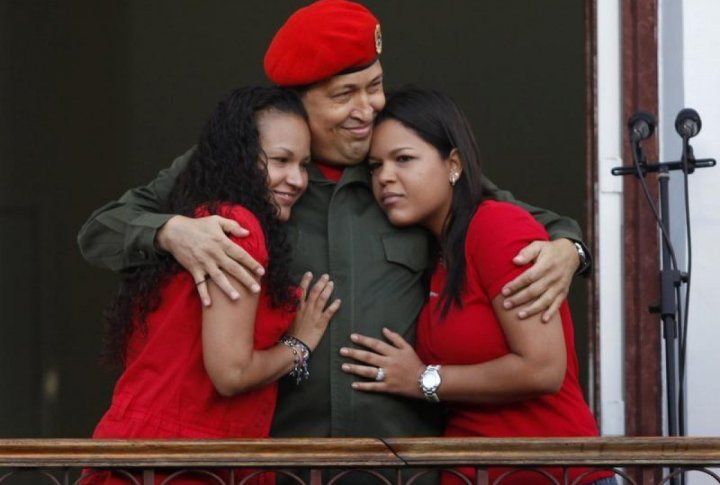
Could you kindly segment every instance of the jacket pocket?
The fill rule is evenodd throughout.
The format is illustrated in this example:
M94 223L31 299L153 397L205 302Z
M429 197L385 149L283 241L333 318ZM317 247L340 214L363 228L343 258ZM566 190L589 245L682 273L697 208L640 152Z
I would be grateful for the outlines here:
M382 235L382 239L386 260L393 263L399 264L415 272L422 272L428 268L429 258L429 247L428 236L424 231L416 230L411 231L395 232Z

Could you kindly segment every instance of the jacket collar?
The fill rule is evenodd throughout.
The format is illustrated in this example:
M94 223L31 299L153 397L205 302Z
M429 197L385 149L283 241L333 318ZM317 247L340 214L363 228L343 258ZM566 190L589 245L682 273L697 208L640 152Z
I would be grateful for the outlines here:
M346 167L340 180L337 184L339 187L353 183L361 183L365 185L369 188L371 187L370 180L370 175L368 169L367 164L364 161L356 165ZM326 179L314 163L311 163L308 168L309 180L314 183L332 185L337 183Z

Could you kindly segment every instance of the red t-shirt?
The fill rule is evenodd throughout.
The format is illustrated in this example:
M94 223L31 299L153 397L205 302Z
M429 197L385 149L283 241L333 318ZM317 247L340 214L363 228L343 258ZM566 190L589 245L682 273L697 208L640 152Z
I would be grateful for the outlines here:
M463 365L486 362L508 354L510 350L499 322L494 313L491 302L500 292L503 286L526 269L515 265L511 259L532 241L549 239L545 229L524 210L511 204L493 201L481 203L468 228L465 251L466 263L466 282L462 298L463 308L453 305L444 320L439 320L441 306L439 300L447 274L446 268L439 264L433 273L429 300L419 316L416 349L422 360L430 364ZM560 312L564 333L567 356L567 370L563 384L559 392L517 402L498 404L447 403L451 412L445 432L445 436L510 437L574 437L599 435L595 421L583 397L578 381L578 365L574 347L573 326L568 304L563 302ZM513 476L502 482L507 484L548 483L545 478L525 472ZM609 475L605 473L589 476L580 483L587 483ZM505 470L490 469L491 481ZM561 471L555 469L546 469L562 481ZM572 479L587 470L573 470ZM443 483L461 483L445 478Z
M129 340L126 366L115 387L110 408L96 427L93 437L97 439L118 438L159 439L182 438L256 438L268 436L277 396L277 383L231 397L224 397L217 392L204 367L202 352L202 306L192 277L188 272L182 271L171 277L161 290L161 305L147 317L147 333L135 331ZM272 347L286 331L294 317L293 313L271 308L268 295L262 291L255 319L254 349L260 350ZM235 220L250 232L249 236L242 238L233 237L234 242L245 249L260 264L267 266L268 256L263 230L253 214L241 206L222 206L220 215ZM197 217L208 215L207 211L198 210Z

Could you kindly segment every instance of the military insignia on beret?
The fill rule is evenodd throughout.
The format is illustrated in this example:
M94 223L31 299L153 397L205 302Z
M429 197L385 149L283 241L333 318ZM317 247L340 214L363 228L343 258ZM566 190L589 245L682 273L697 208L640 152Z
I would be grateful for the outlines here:
M381 54L382 50L382 36L380 24L377 24L375 30L374 37L375 35L375 47L377 54Z

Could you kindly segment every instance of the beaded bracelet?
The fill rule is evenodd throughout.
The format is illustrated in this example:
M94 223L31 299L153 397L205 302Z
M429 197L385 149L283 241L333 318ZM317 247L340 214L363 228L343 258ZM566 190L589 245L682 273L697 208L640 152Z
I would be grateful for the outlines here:
M284 335L280 338L279 342L289 347L293 353L293 368L289 373L290 376L295 377L296 381L296 385L299 385L303 379L306 380L309 378L308 362L310 357L310 352L309 348L305 343L293 336Z

